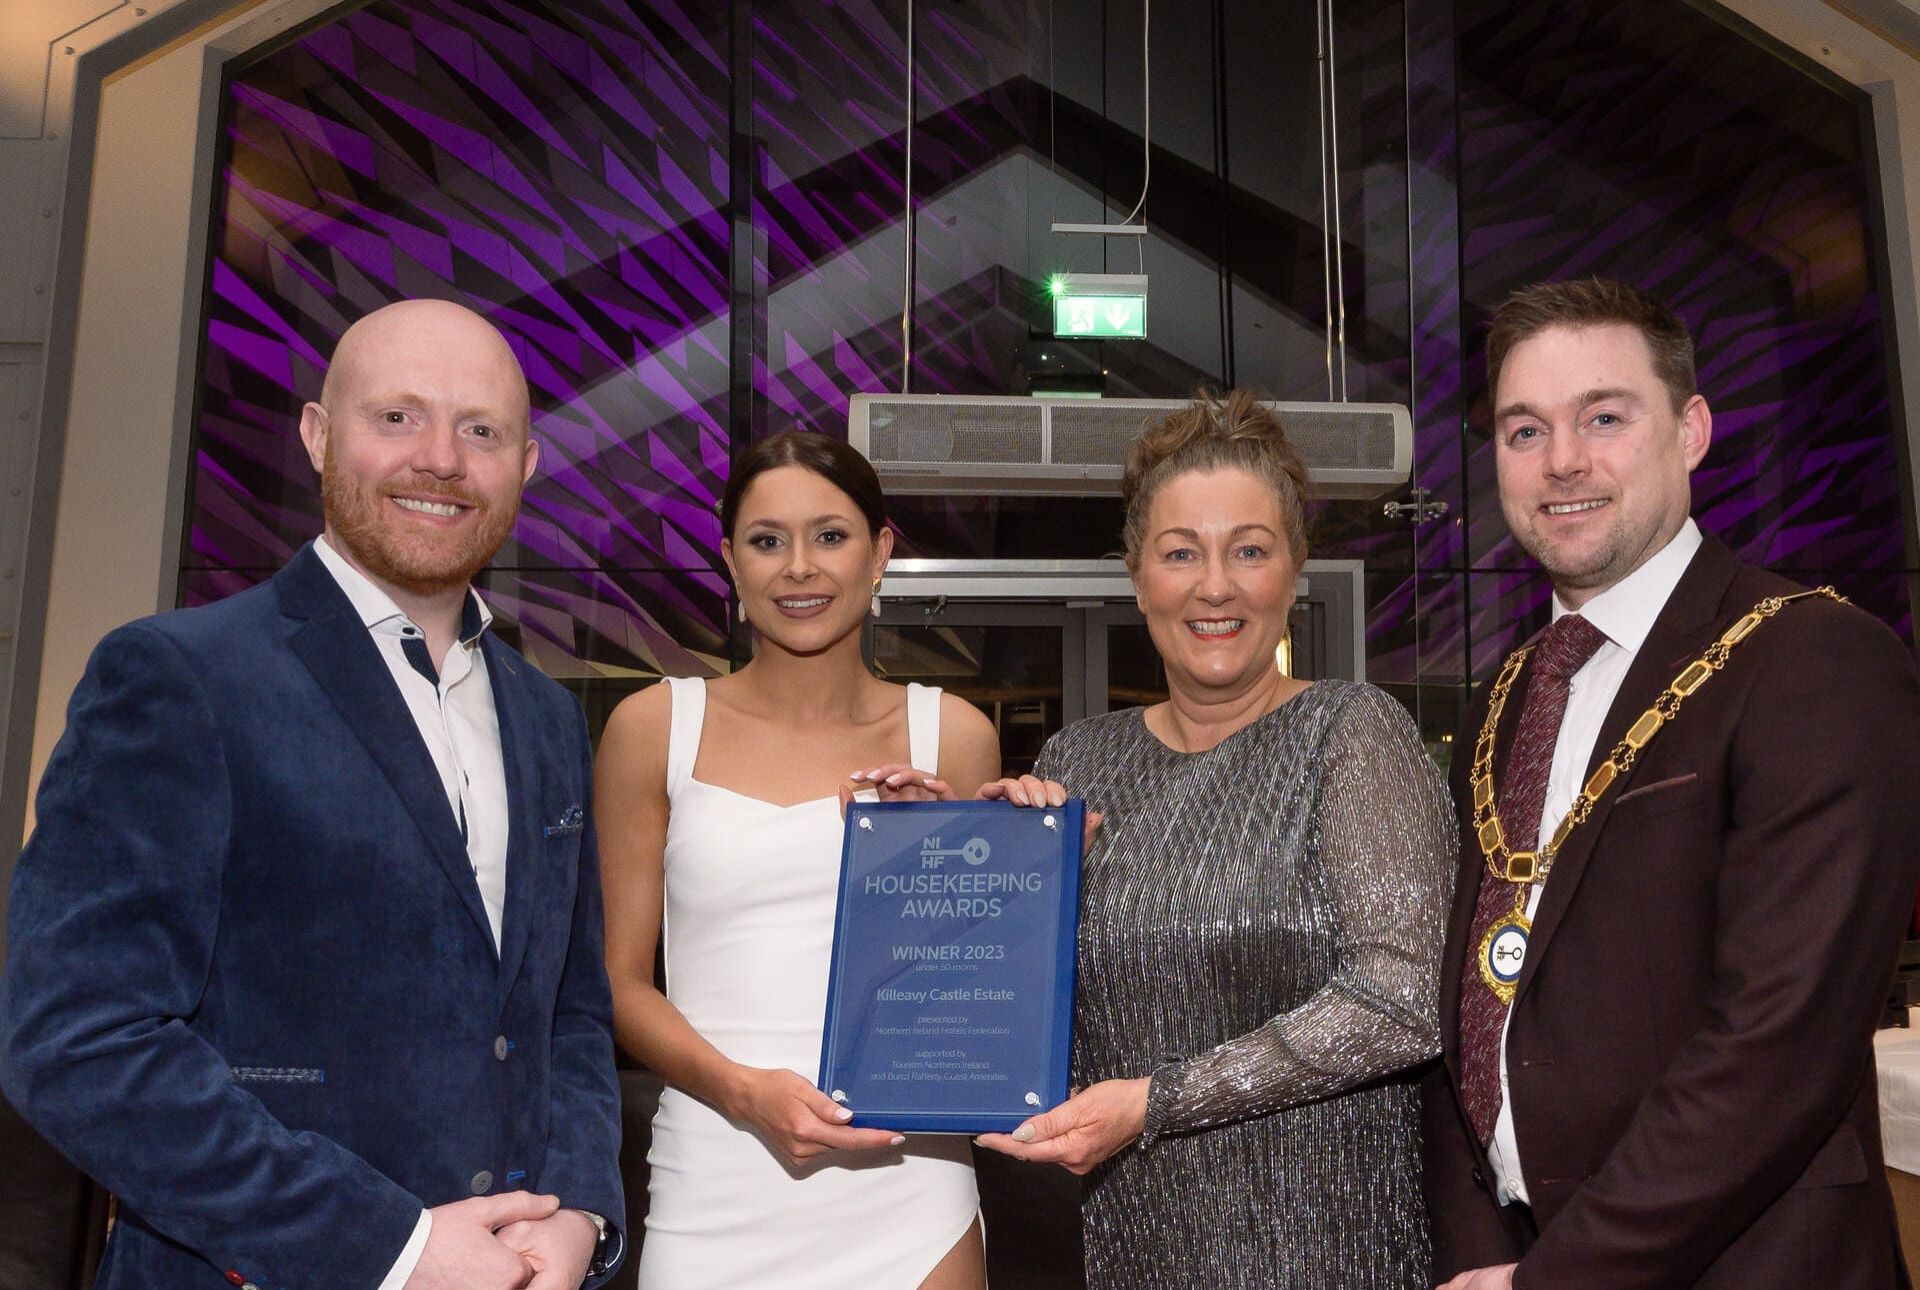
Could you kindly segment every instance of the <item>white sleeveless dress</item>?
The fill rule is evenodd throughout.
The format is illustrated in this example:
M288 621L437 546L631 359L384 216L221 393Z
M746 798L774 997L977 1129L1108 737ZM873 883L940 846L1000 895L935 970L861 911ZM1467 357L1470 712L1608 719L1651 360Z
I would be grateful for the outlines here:
M967 1230L979 1209L968 1141L959 1136L911 1136L899 1150L827 1154L796 1170L786 1166L748 1126L728 1120L706 1104L670 1086L653 1120L648 1212L639 1273L641 1290L914 1290ZM730 1059L750 1066L792 1069L812 1083L818 1074L842 835L837 799L830 796L785 808L693 779L706 699L703 680L674 678L667 778L671 813L665 850L663 931L668 997L699 1033ZM918 769L937 773L939 689L912 685L908 694L911 762Z

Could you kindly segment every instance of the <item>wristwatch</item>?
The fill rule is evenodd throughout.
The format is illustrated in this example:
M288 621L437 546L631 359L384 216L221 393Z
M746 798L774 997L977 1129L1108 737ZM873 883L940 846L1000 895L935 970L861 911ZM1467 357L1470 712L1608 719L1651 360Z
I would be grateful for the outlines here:
M597 1240L594 1253L587 1270L589 1275L599 1275L605 1273L611 1265L618 1248L609 1242L609 1233L606 1219L590 1211L579 1211L592 1222L597 1232Z

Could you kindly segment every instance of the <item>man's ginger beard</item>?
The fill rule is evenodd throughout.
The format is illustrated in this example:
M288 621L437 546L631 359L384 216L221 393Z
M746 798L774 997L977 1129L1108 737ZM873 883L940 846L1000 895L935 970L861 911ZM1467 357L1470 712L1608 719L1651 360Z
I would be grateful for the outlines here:
M502 546L512 530L520 504L517 493L511 507L496 513L466 487L429 476L393 477L373 490L339 469L331 439L323 458L322 493L324 518L351 557L366 573L414 595L427 595L466 586ZM439 499L456 499L475 508L475 519L463 534L405 531L388 496L417 491Z

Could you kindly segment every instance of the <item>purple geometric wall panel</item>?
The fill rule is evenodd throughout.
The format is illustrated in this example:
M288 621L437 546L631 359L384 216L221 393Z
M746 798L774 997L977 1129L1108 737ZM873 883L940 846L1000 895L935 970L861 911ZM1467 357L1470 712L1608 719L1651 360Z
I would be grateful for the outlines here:
M727 33L725 9L691 3L532 5L434 0L363 8L246 68L230 84L229 163L219 198L191 534L188 599L217 594L235 578L197 575L227 569L257 579L319 529L313 476L292 430L301 402L317 396L325 356L348 322L395 298L436 295L472 305L507 333L528 375L543 458L512 539L495 562L496 607L516 616L530 653L562 676L712 671L725 651L726 605L713 506L727 471Z

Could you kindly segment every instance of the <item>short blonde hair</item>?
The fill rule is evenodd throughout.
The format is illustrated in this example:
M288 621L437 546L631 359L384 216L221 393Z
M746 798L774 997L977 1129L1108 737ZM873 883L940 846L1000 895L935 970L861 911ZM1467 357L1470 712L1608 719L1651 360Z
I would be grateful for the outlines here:
M1305 562L1308 548L1307 513L1311 482L1306 465L1275 414L1257 394L1237 388L1224 394L1208 390L1199 391L1189 404L1146 427L1130 447L1123 477L1125 516L1123 539L1128 565L1136 564L1144 541L1147 518L1153 497L1169 480L1191 472L1236 468L1268 481L1280 503L1291 555L1296 564Z

